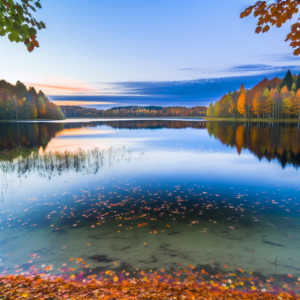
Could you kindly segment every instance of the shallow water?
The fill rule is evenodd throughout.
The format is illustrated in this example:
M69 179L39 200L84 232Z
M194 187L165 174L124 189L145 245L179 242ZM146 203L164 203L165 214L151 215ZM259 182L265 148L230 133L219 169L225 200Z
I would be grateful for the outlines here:
M299 201L300 185L298 173L300 144L298 124L213 122L178 120L120 120L98 122L0 123L0 176L1 180L0 239L0 274L46 272L50 274L78 274L81 270L85 276L110 269L115 271L158 270L163 269L170 273L190 264L200 269L204 268L211 274L221 273L228 274L236 273L238 269L255 274L261 278L274 278L274 284L279 286L291 277L300 277L300 208ZM10 155L4 149L11 150Z

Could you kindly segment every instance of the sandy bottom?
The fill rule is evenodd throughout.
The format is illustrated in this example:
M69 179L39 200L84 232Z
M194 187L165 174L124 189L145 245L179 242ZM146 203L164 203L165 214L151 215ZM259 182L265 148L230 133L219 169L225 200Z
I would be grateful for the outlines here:
M300 275L300 259L299 255L300 239L295 237L299 235L300 218L283 218L276 215L259 215L260 221L248 224L246 220L244 225L237 221L234 228L224 221L217 222L213 221L201 220L201 216L195 221L184 219L174 221L172 217L164 217L153 219L150 215L146 225L138 228L138 221L109 219L94 228L90 226L84 226L77 228L65 225L63 229L59 231L46 227L23 231L15 229L6 229L1 231L1 251L3 255L0 267L0 272L14 273L27 271L33 265L37 268L53 265L50 274L60 274L61 269L68 268L76 269L72 273L82 271L86 274L93 274L105 269L133 271L138 269L146 271L163 269L169 272L183 268L190 264L199 268L209 268L211 272L234 272L239 268L247 272L256 272L266 277L275 276L286 276L287 274ZM76 263L76 258L82 258L82 261ZM96 261L96 257L100 257L100 261Z

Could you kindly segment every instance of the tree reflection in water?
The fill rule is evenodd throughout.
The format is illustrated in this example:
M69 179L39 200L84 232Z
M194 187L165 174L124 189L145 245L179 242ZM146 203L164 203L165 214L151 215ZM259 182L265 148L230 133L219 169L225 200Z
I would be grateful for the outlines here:
M269 161L273 159L278 159L284 169L287 164L291 164L297 169L300 165L300 136L299 123L295 124L289 123L281 123L277 122L271 123L258 123L250 122L246 123L234 122L207 122L207 129L210 135L219 140L225 145L237 148L237 152L240 154L243 149L248 149L260 159L265 158Z
M37 147L45 150L51 139L55 138L58 133L66 129L95 128L97 127L106 126L118 129L130 129L135 130L144 129L148 130L157 129L180 129L193 128L196 130L207 129L209 135L221 141L225 145L235 147L240 155L242 149L249 149L256 156L260 159L265 158L268 160L277 159L284 168L288 163L297 168L300 164L300 154L299 123L261 122L211 122L199 121L177 120L115 120L113 121L66 123L0 123L0 149L15 150L19 147L23 147L32 148ZM60 154L60 157L68 158L72 154ZM37 150L33 150L33 156L37 158ZM78 156L83 155L78 152ZM91 152L91 156L96 155ZM47 160L46 155L43 159ZM20 152L26 152L24 149Z

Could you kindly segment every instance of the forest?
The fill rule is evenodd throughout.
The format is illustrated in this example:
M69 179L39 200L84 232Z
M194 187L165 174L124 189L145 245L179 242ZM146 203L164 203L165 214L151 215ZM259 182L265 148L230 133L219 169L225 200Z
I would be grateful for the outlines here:
M133 106L115 107L110 109L104 110L99 110L92 108L86 108L78 106L60 106L61 111L63 112L66 118L79 117L95 118L104 117L180 117L193 117L206 116L207 107L201 106L191 108L181 107L171 107L149 106Z
M41 90L37 93L34 87L27 88L23 83L19 81L14 85L9 83L4 80L0 80L0 120L13 120L46 119L64 119L64 116L59 107L50 101Z
M276 77L271 80L265 78L250 90L245 90L243 83L238 91L230 92L226 94L218 101L214 104L211 102L206 112L208 117L232 118L283 119L300 119L300 75L292 75L289 69L283 80Z

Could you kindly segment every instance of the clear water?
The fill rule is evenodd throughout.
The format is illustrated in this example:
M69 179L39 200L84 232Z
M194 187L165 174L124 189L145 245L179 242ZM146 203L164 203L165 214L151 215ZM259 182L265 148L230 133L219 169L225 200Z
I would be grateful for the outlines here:
M190 264L213 273L233 274L240 270L251 272L260 278L274 278L273 285L281 286L283 280L288 281L287 275L300 277L300 206L299 202L300 186L298 167L300 163L299 124L210 122L182 120L114 120L101 122L80 122L0 123L0 206L0 273L25 274L39 272L50 274L78 274L81 270L84 276L109 270L133 272L137 270L153 271L163 269L170 273ZM32 150L20 150L19 146L25 147ZM7 150L12 150L10 157Z

